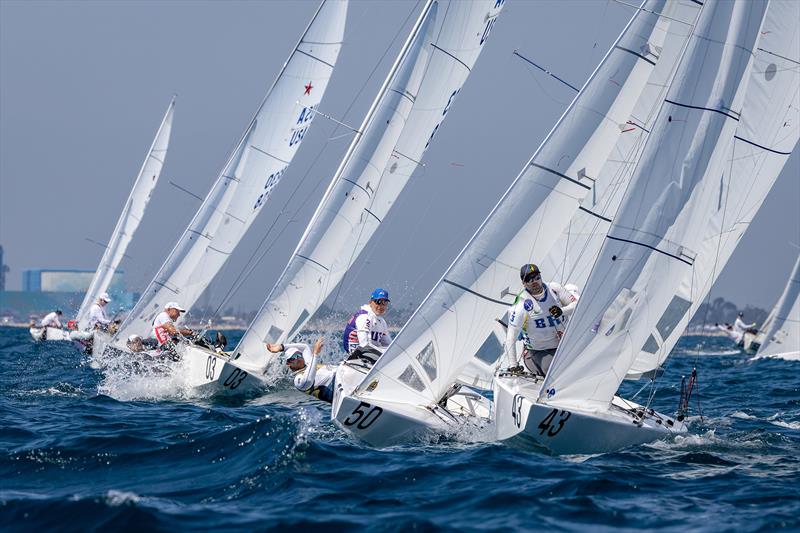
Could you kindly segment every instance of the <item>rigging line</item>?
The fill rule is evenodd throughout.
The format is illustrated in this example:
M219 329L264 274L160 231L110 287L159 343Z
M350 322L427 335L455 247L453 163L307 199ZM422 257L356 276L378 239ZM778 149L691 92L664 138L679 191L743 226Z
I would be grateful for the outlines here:
M223 297L222 302L214 312L212 316L217 316L220 310L240 288L271 249L291 222L293 218L299 211L300 206L291 213L287 222L269 246L256 258L265 241L272 231L281 215L287 211L281 211L267 230L234 282ZM417 0L404 21L400 26L358 91L353 98L343 114L343 118L347 116L354 106L397 39L401 34L419 4L423 0ZM318 161L331 141L330 137L322 147L293 191L286 205L290 204L295 195L315 167ZM309 200L318 187L316 187L306 195L305 200ZM340 125L337 125L329 136L335 135ZM306 204L302 201L301 206Z
M360 130L349 125L334 118L330 115L316 109L312 112L315 114L318 114L337 124L346 128L357 134L363 134ZM300 105L299 100L295 104ZM334 131L332 135L336 132Z
M537 64L531 60L523 56L516 50L514 50L513 54L550 76L570 88L577 93L580 90L573 85L552 73L552 72Z
M204 199L196 194L181 186L170 180L168 180L168 183L176 188L189 195L201 201L201 203Z
M87 237L85 237L85 240L89 242L97 245L103 248L107 249L110 247L106 244L104 244L100 242ZM133 259L132 257L127 254L123 254L123 258Z
M633 8L637 10L648 12L664 18L668 20L677 22L692 27L693 23L688 22L653 11L637 5L628 3L621 0L612 0L617 3ZM689 0L701 6L704 5L697 0Z

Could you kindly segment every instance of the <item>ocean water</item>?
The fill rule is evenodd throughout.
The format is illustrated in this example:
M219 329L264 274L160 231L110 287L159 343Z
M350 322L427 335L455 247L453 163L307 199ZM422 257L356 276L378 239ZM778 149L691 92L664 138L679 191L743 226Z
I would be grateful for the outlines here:
M800 529L800 364L775 360L752 361L722 338L682 338L661 379L653 407L672 414L677 404L680 378L698 365L700 417L694 400L689 435L602 455L564 458L487 441L481 434L375 450L355 441L329 421L329 407L293 390L287 379L262 395L235 402L193 397L172 389L158 376L141 379L121 375L122 369L96 369L69 344L33 344L25 329L0 328L0 530L285 530L289 528L378 531L590 530L749 531L784 528ZM626 382L622 390L630 396L640 385Z

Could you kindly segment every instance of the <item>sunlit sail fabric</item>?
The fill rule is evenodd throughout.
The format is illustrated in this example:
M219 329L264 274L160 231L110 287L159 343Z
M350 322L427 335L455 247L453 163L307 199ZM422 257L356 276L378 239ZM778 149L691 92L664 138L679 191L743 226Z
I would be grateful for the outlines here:
M356 139L283 273L235 351L240 360L262 365L272 357L264 348L264 342L281 342L294 336L336 287L382 222L424 155L474 65L503 6L503 0L479 0L475 1L454 1L439 10L436 36L427 39L425 55L414 60L411 50L401 52L397 65L417 65L426 67L420 84L412 92L402 88L401 77L390 75L393 90L378 98L374 106L378 113L392 116L389 127L377 120L367 126L362 138ZM403 125L402 132L391 130L393 125Z
M800 256L794 267L789 281L781 297L776 305L773 319L765 335L764 340L758 352L758 356L782 356L791 355L800 358Z
M315 109L322 99L340 51L348 3L344 0L325 0L320 6L300 40L265 97L239 143L190 224L120 329L117 338L124 338L133 333L145 336L150 329L152 320L168 301L175 300L189 310L224 264L270 196L295 154L312 121Z
M356 393L364 397L426 405L439 400L477 353L479 359L495 318L501 316L513 301L520 265L542 256L550 248L592 187L621 132L658 59L660 42L653 41L654 31L664 2L647 2L648 9L635 15L553 129L482 225L363 381Z
M654 325L674 301L676 288L687 271L691 270L702 241L702 230L712 215L718 192L717 184L725 166L739 120L756 43L766 7L766 1L730 2L713 0L705 2L696 28L649 139L643 155L590 276L574 316L547 375L539 401L565 405L578 405L583 409L606 409Z
M120 216L76 317L80 328L85 329L89 328L88 317L89 309L102 293L106 292L131 240L143 217L154 188L157 184L166 156L170 138L176 98L173 97L164 116Z

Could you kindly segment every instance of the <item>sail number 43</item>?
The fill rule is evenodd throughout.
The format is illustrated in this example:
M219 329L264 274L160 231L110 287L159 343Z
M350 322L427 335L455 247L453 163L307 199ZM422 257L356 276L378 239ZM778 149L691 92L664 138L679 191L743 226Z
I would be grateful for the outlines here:
M564 410L553 409L537 426L540 431L540 435L544 435L546 431L547 437L553 437L559 433L563 428L564 425L571 415L571 412Z

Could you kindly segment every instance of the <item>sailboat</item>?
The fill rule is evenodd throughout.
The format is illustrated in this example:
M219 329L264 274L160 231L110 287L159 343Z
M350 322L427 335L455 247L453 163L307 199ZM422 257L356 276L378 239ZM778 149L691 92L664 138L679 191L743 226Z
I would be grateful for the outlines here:
M789 280L781 296L771 314L771 320L765 321L763 337L759 338L760 345L755 358L774 358L795 361L800 360L800 257L798 257Z
M151 336L152 321L168 301L178 301L187 311L191 308L223 266L270 197L295 155L315 116L315 111L325 92L341 48L348 5L347 0L323 0L266 95L195 216L113 339L106 338L100 346L95 338L95 354L102 353L111 339L113 351L126 351L125 339L134 334L143 338Z
M165 160L170 138L175 105L175 97L173 97L162 120L152 144L144 161L93 278L83 300L76 317L80 330L88 330L88 315L89 309L102 293L106 292L131 240L143 217L153 191L158 181ZM43 337L48 340L70 340L70 331L53 328L36 328L31 328L30 333L37 341Z
M500 354L494 330L495 318L502 315L515 299L510 285L517 282L519 266L547 253L575 212L582 208L591 212L595 185L620 136L645 129L631 113L660 59L666 21L659 16L665 1L651 0L635 14L557 123L470 241L372 368L354 379L338 374L332 414L337 424L373 446L390 445L432 431L448 431L476 418L488 418L489 401L475 391L490 389L496 361ZM548 231L536 231L546 220Z
M205 388L227 393L240 393L244 387L224 378L230 375L255 377L266 384L278 374L275 356L266 350L264 342L283 342L294 337L339 283L384 219L431 144L473 67L503 7L503 0L481 0L466 2L452 2L444 9L438 9L439 2L427 1L405 43L288 264L230 358L217 361L222 371L203 373L198 368L193 373Z

